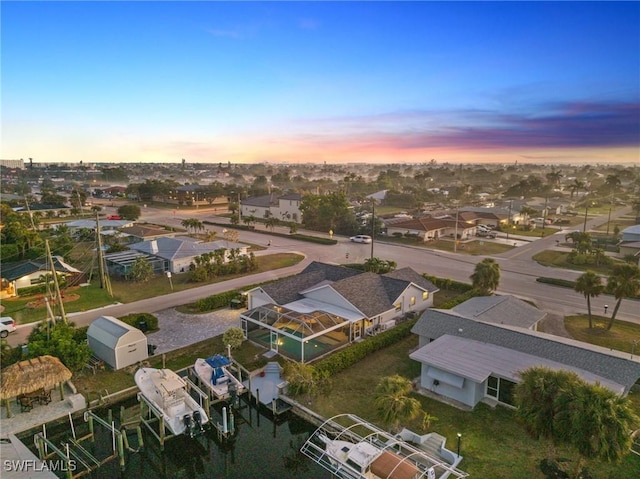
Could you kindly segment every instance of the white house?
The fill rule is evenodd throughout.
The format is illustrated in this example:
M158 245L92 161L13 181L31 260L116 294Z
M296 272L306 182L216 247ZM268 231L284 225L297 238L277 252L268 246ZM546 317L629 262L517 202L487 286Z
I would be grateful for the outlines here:
M472 408L480 402L499 403L513 406L512 388L519 381L520 373L528 368L540 366L556 370L572 371L589 383L598 383L621 395L626 395L640 377L640 358L624 353L527 329L487 323L464 317L449 310L426 310L411 331L419 336L419 348L410 354L410 358L421 363L420 387L444 398L457 401Z
M293 221L297 223L302 223L302 214L300 210L301 196L302 195L294 193L278 196L273 194L255 197L250 197L241 201L241 216L245 217L252 216L259 218L266 218L273 217L283 221Z
M318 262L313 262L298 275L252 289L247 293L249 310L241 315L242 326L246 337L282 353L295 360L303 362L317 357L341 346L392 327L408 314L421 312L433 305L433 294L439 289L410 268L405 268L382 275Z
M239 250L239 255L247 255L248 246L243 244L229 242L224 240L220 240L209 242L205 242L189 237L178 237L174 238L166 237L160 237L152 240L135 243L129 245L130 249L141 252L153 257L165 260L165 266L164 270L173 273L182 273L188 271L189 265L193 262L195 257L221 249L225 250L225 262L229 257L229 250L234 249Z

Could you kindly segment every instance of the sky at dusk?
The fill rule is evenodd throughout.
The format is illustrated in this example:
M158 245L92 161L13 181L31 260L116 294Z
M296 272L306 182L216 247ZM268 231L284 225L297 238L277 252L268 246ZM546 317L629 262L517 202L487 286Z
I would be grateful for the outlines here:
M638 164L640 156L640 2L229 2L199 1L25 2L1 1L1 159L33 158L35 162L209 162L293 162L362 163L437 162L615 163Z

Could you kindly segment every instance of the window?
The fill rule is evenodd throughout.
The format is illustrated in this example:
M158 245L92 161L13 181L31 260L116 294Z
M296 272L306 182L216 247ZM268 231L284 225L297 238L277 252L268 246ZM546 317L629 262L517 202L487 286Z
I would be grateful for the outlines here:
M416 297L414 296L412 296L410 300L410 303L412 306L416 304Z
M506 379L490 376L487 381L486 395L495 399L502 403L509 405L513 405L513 390L515 383Z
M429 297L429 293L428 291L424 291L422 294L422 300L424 301L428 299Z

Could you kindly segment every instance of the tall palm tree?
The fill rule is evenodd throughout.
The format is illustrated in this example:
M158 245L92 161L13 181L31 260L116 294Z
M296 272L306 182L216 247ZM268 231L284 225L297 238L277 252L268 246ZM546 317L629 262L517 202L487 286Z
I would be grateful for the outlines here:
M604 290L604 285L600 276L594 272L589 270L580 276L577 280L574 288L576 292L583 294L587 301L589 324L589 328L593 329L591 303L591 298L599 296Z
M393 430L397 430L399 422L415 418L422 412L420 401L409 396L412 389L412 384L410 380L399 375L394 375L381 378L374 392L374 404L380 417L384 423L391 425Z
M617 301L606 329L610 330L614 322L620 306L623 299L636 296L640 293L640 268L636 265L624 263L614 266L611 276L608 278L606 290L610 293L613 294Z
M492 258L486 258L476 265L474 272L470 277L474 288L487 295L496 290L499 284L500 278L500 268L498 263Z

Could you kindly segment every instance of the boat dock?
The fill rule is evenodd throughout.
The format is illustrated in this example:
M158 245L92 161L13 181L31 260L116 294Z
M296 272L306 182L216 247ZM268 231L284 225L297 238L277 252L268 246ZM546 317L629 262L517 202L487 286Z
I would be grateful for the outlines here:
M255 400L256 404L261 404L269 408L275 416L292 409L292 406L281 398L286 382L281 376L281 370L280 365L276 362L269 362L262 371L250 377L246 383L251 395Z

